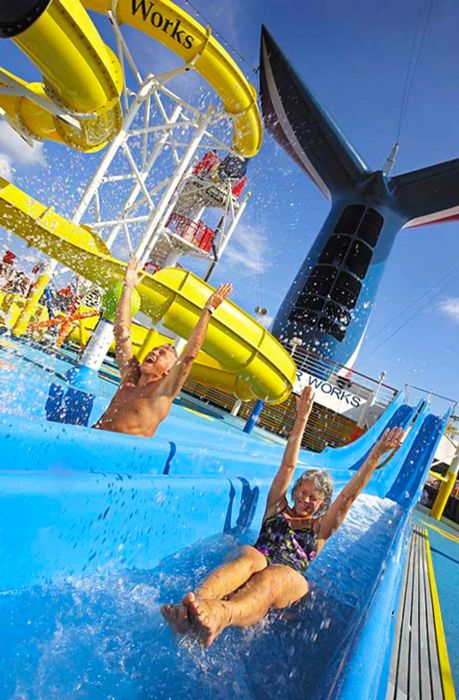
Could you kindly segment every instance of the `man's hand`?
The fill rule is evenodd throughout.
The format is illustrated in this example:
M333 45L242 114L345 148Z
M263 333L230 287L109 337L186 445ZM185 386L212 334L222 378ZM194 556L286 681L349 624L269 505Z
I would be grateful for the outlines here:
M376 443L371 451L374 456L380 457L392 450L396 451L399 448L404 437L404 433L403 428L399 427L387 429Z
M308 417L312 409L315 394L314 390L312 386L306 386L303 390L300 396L296 398L297 408L297 417L301 418Z
M215 309L219 307L221 304L232 291L233 287L231 283L224 283L217 288L212 294L207 301L206 306L211 306Z
M138 258L134 256L130 260L127 266L124 279L124 285L127 287L134 288L138 284L140 280L140 276L141 268Z

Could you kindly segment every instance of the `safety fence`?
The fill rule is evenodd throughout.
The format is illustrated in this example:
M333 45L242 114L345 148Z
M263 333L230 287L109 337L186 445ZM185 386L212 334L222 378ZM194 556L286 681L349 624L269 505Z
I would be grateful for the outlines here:
M424 388L413 385L406 384L404 387L405 400L413 404L422 400L429 402L431 412L437 415L442 415L448 410L452 411L447 431L452 431L454 425L454 429L459 435L459 418L456 414L457 406L457 401L453 399Z
M192 243L206 252L210 252L212 246L212 242L215 235L215 231L209 227L201 220L195 221L188 217L181 214L173 213L169 218L166 225L169 229L187 241Z
M397 390L383 382L383 375L377 380L345 367L312 352L308 352L297 345L292 348L287 348L291 353L299 372L312 376L311 383L316 387L316 398L322 392L324 399L323 403L319 399L315 403L303 437L302 446L312 451L321 452L326 446L337 447L347 444L361 435L387 407L396 395ZM243 403L239 406L234 397L220 390L189 381L185 386L185 392L205 402L228 411L236 411L240 418L247 419L251 414L255 405L254 401ZM283 437L287 437L291 430L295 416L295 397L291 396L288 400L278 405L265 405L256 426ZM342 396L357 396L361 401L361 411L346 415L345 409L341 412L334 407L327 406L327 394L330 389L340 389ZM343 409L347 407L343 402Z

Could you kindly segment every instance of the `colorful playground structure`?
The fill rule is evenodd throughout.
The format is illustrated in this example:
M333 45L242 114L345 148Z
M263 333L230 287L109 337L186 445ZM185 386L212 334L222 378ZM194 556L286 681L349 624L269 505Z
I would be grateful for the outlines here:
M408 432L401 448L388 463L382 463L346 523L311 569L312 596L255 634L223 636L205 664L192 648L178 647L160 620L159 603L194 585L203 567L212 566L237 543L249 542L260 523L267 491L283 450L280 438L264 431L247 434L236 417L196 402L180 401L153 440L89 429L114 393L113 367L103 363L113 344L113 310L106 301L123 279L127 257L135 253L145 266L137 289L141 315L132 324L133 346L140 361L155 346L188 338L211 292L210 280L250 199L248 162L261 148L262 126L255 89L210 30L169 0L21 0L13 4L0 0L0 36L12 39L40 70L43 83L29 83L0 68L0 115L27 141L44 138L84 152L106 150L71 219L0 177L0 224L51 259L27 292L0 292L0 325L9 331L0 341L0 442L3 458L0 474L0 535L2 559L0 608L6 629L0 642L0 697L131 698L276 698L283 695L321 700L454 699L454 688L437 599L427 530L413 531L412 516L434 457L451 420L451 406L437 416L426 397L414 402L398 391L368 425L357 423L350 444L317 452L302 450L299 466L327 468L338 491L350 480L386 427L402 426ZM419 225L434 212L436 221L455 215L456 197L451 187L458 161L390 179L388 170L370 172L284 58L269 34L262 30L261 96L266 126L332 200L331 213L278 314L273 334L228 299L211 318L203 350L194 364L190 379L231 396L233 401L285 406L302 374L291 340L320 342L321 352L343 366L354 358L366 328L374 295L397 230L404 225ZM141 75L123 35L123 24L139 30L176 53L183 64L168 73ZM220 104L197 108L172 90L168 82L193 70L214 90ZM85 279L69 285L70 303L57 313L43 295L58 263ZM459 451L444 479L432 514L439 520L457 477ZM114 33L116 53L103 42L86 9L107 16ZM31 339L57 327L59 352L46 352ZM372 392L354 398L369 416L383 379ZM427 177L441 179L441 190L430 200L422 190ZM202 278L180 265L186 256L207 266ZM331 378L329 369L317 370L315 381ZM308 142L306 131L315 128L320 137Z

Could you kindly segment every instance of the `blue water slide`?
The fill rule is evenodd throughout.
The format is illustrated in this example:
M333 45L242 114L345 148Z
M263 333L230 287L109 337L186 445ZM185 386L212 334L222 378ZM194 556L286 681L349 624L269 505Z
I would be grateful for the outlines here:
M20 461L22 469L30 469L29 452L34 451L33 468L42 470L63 468L90 471L104 467L107 472L125 471L127 463L131 472L150 471L157 474L229 475L242 473L270 478L279 465L285 445L249 436L229 426L222 426L219 421L210 422L182 410L180 414L161 427L155 440L84 429L75 426L59 424L36 418L32 421L27 418L6 414L0 415L0 440L3 445L3 456L6 464ZM314 466L334 470L351 469L362 462L377 438L389 426L406 425L414 410L396 399L368 432L349 446L327 450L320 454L301 451L299 463L301 468ZM46 447L42 449L43 436L48 436Z
M356 698L369 698L369 700L384 700L386 696L390 661L390 654L395 628L396 611L402 583L403 567L408 543L411 533L410 510L419 500L421 490L439 442L446 428L450 415L448 410L442 418L430 415L425 416L407 450L398 475L386 496L386 500L393 499L400 507L396 531L393 538L389 539L386 557L367 609L362 611L359 633L356 638L343 679L339 696L340 700L349 700ZM371 663L368 662L369 650L371 650Z
M343 468L343 465L348 464L349 468L358 468L367 455L371 448L387 428L391 428L400 426L406 429L411 419L415 409L403 403L403 393L398 393L386 409L370 428L357 440L342 447L338 448L326 447L316 458L317 466L327 469Z
M192 411L174 408L172 415L173 419L165 422L159 429L155 441L97 431L85 431L83 440L79 429L71 425L62 425L60 429L45 419L34 416L33 422L29 418L0 413L0 438L4 438L5 460L17 459L17 455L28 455L33 444L41 441L44 435L52 434L54 438L48 440L46 450L36 449L36 468L48 468L50 464L60 464L64 453L67 468L90 469L107 461L105 456L116 448L106 466L111 470L123 470L128 460L130 470L139 471L149 466L161 474L233 474L235 469L252 469L251 474L258 474L261 467L263 474L269 474L279 465L284 448L283 443L258 436L247 435L240 430L225 424L221 420L199 416ZM374 442L386 427L400 424L405 425L413 409L402 404L400 395L390 405L370 430L349 446L335 449L327 448L321 455L302 451L299 462L302 467L317 466L328 469L351 468L365 457ZM16 439L8 442L7 435L16 435ZM234 459L227 460L229 452Z
M316 700L351 697L357 700L379 699L386 678L391 629L388 623L399 589L409 516L447 420L430 416L425 403L410 413L401 402L393 404L372 434L374 439L390 421L411 420L410 429L401 449L374 477L340 529L310 568L311 593L306 601L282 613L271 614L266 623L250 631L232 630L224 633L206 654L187 641L178 646L159 616L159 603L175 600L194 587L208 569L220 563L240 543L253 542L262 517L266 497L282 448L223 429L220 438L214 423L178 411L170 419L167 435L174 435L175 454L168 439L149 440L95 431L87 428L9 415L0 417L1 472L0 477L0 549L3 565L0 571L0 613L5 623L0 645L0 697L12 697L19 692L28 697L48 697L51 687L56 697L77 698L210 698L278 698L280 694ZM349 449L338 448L333 475L337 491L353 476L348 463L366 453L372 444L364 436ZM302 466L317 464L317 454L302 452Z

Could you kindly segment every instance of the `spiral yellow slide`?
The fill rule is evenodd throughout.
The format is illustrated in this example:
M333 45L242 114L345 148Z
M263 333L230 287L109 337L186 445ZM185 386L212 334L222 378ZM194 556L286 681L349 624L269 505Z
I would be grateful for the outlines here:
M296 367L291 357L271 334L232 302L226 300L211 319L203 350L211 357L198 357L194 378L230 392L243 400L257 398L273 403L280 403L289 396L295 379ZM124 278L125 263L113 258L102 240L87 228L73 224L50 208L46 207L4 179L0 177L0 225L11 230L29 243L93 282L103 286ZM141 308L156 324L160 319L167 328L185 338L189 336L213 288L192 273L178 268L167 268L153 275L146 274L138 288L141 299Z
M262 124L256 100L256 91L229 55L212 35L210 28L205 28L182 9L169 0L33 0L18 0L17 9L7 7L8 22L0 23L0 36L9 36L39 69L43 76L43 83L27 83L0 67L0 86L10 86L15 81L40 100L40 104L26 96L17 96L12 92L0 95L0 107L11 122L34 138L54 140L86 152L99 150L114 137L121 127L122 117L119 99L123 84L121 66L110 48L103 42L85 9L105 14L112 10L120 24L127 24L141 31L179 55L185 63L202 75L221 97L224 109L233 119L233 149L243 157L252 157L259 151L262 138ZM48 98L71 113L78 123L73 125L46 110L46 102Z
M86 152L99 150L121 129L122 117L119 98L123 85L123 74L117 58L102 40L85 9L105 14L113 12L119 24L128 24L171 49L205 78L220 96L225 110L233 119L233 149L243 157L255 156L261 146L262 126L255 91L232 59L206 28L169 0L18 0L13 4L0 0L0 36L12 38L43 74L43 83L27 83L0 67L0 109L13 126L35 138L53 140ZM283 348L267 331L231 302L226 302L212 319L204 348L193 369L195 379L230 392L243 400L258 398L274 403L283 401L290 393L295 376L295 365ZM123 277L125 264L111 256L102 239L84 227L74 225L0 177L0 224L88 279L102 286ZM167 328L187 338L212 288L191 273L172 268L152 276L146 275L141 285L142 310L156 322L161 319ZM57 107L63 108L72 119L71 123L55 113ZM160 342L152 333L151 342ZM24 94L18 95L18 84Z

